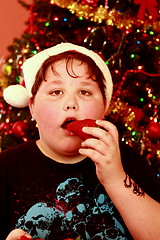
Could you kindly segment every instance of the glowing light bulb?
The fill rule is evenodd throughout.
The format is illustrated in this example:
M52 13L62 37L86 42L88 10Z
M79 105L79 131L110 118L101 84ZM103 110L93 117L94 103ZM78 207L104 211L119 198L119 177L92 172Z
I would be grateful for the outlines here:
M47 27L51 24L48 22L46 22L45 25Z
M152 31L149 32L150 35L154 35L154 32Z
M130 56L132 59L135 58L135 54L131 54Z

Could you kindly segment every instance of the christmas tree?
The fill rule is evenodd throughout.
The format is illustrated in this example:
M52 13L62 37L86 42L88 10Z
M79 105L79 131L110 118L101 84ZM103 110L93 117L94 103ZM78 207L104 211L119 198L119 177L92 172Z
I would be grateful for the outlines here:
M29 17L26 23L26 28L21 37L13 40L13 44L7 48L10 53L5 62L3 68L3 74L0 79L0 87L2 91L7 86L13 84L23 84L22 65L25 60L38 52L62 42L69 42L84 46L97 52L101 55L108 66L113 76L114 88L113 98L108 112L107 119L112 122L118 127L120 140L133 147L142 154L155 170L160 173L160 145L159 141L160 137L159 108L159 88L160 67L159 63L160 37L160 25L158 15L158 2L155 0L150 1L144 0L121 0L117 1L105 0L71 0L67 1L63 0L33 0L32 4L28 4L22 0L17 1L29 12ZM35 123L31 118L28 108L20 109L12 107L5 102L1 96L0 109L0 145L2 150L28 140L38 138L38 131Z

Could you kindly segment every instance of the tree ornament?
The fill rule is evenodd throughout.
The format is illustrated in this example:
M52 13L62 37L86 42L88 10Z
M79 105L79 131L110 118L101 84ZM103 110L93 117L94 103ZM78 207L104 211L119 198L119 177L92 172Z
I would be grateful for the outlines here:
M87 5L89 5L93 7L97 7L98 3L99 0L82 0L82 4Z
M29 22L29 25L25 31L23 32L27 33L31 33L32 34L37 31L37 28L35 24L34 23L35 17L34 13L34 9L35 5L34 4L30 6L29 15L29 20L28 18Z
M150 15L151 15L153 20L156 20L158 17L158 12L156 8L158 7L157 1L155 0L134 0L134 3L139 5L140 3L140 6L138 14L138 18L142 20L144 20L145 16L145 13L147 9Z
M0 110L2 110L2 112L5 111L5 107L3 103L1 101L0 103Z
M108 8L108 0L105 0L105 8Z
M10 125L6 122L2 122L0 125L0 132L5 135L7 135L9 133L10 129Z
M2 90L6 88L8 85L7 78L5 77L0 77L0 89L2 89Z
M23 138L28 133L29 127L26 122L25 122L21 120L16 122L15 122L12 127L12 132L15 136L19 138Z
M133 111L135 116L134 121L139 122L142 118L144 115L144 111L143 113L142 109L139 108L134 106L132 106L130 107L132 111Z
M156 139L160 138L160 123L152 121L148 124L147 128L148 130L148 137L153 138L158 138Z

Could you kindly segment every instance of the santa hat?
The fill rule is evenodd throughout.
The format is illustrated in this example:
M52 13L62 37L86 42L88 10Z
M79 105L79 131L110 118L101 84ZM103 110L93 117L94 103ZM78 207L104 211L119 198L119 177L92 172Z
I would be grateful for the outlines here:
M68 51L76 51L88 56L92 59L101 71L103 73L104 79L104 84L106 88L105 90L105 94L107 101L107 109L108 107L112 96L113 86L111 75L109 70L107 66L100 56L96 53L84 47L69 43L62 43L57 45L50 48L44 50L38 53L25 61L22 67L23 72L24 76L25 87L22 86L18 84L16 85L11 85L8 87L4 89L4 91L3 95L6 102L15 107L22 108L28 106L30 97L32 97L31 89L34 84L36 75L43 63L48 57L62 53Z

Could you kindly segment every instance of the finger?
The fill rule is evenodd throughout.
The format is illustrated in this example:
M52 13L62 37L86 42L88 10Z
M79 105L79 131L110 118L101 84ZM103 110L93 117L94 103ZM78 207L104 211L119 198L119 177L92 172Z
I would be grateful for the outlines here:
M96 151L97 151L103 155L107 155L106 154L108 151L108 145L105 145L107 144L97 139L89 138L91 139L88 139L81 144L83 148L87 148L94 149Z
M6 240L19 240L21 236L26 236L28 238L32 239L31 235L28 234L28 233L21 229L14 229L14 230L10 232L11 233L7 236Z
M93 149L81 148L79 149L79 153L90 158L91 159L97 164L101 161L100 160L102 161L103 157L102 154L101 154Z
M91 135L96 138L104 142L105 144L110 145L110 143L114 141L114 140L111 134L109 133L104 129L99 128L95 127L83 127L82 130L84 132L90 135Z
M97 119L96 124L102 128L106 129L107 132L112 136L115 141L119 140L118 139L118 131L115 125L108 121L104 120L98 120Z

